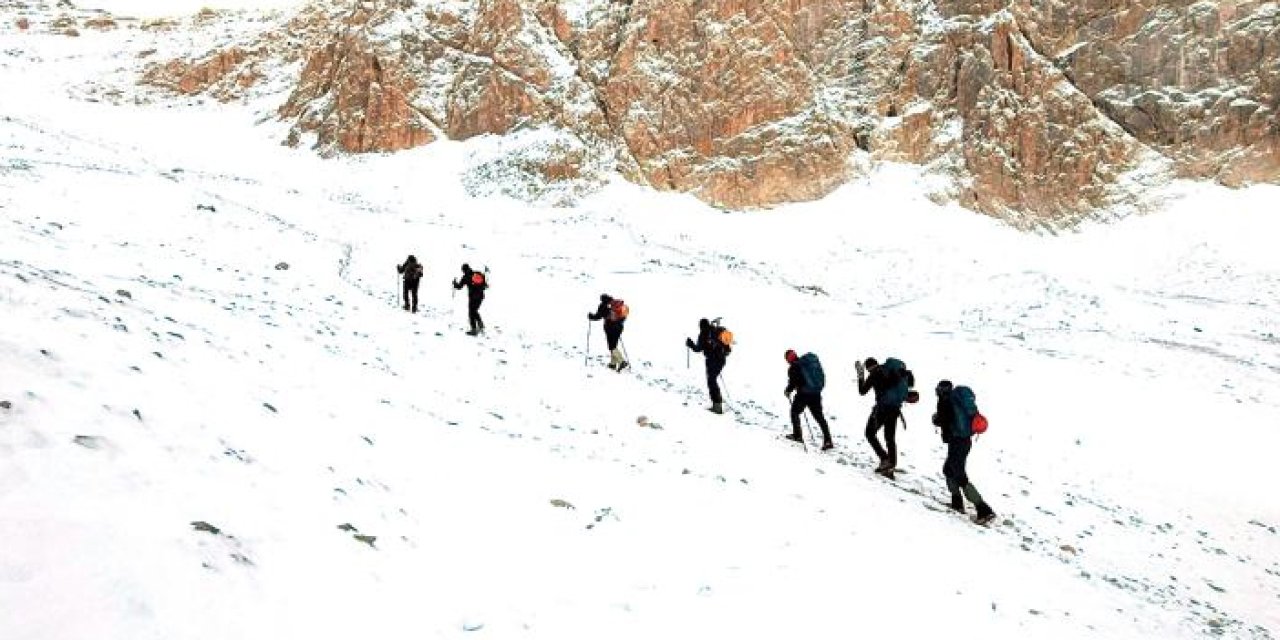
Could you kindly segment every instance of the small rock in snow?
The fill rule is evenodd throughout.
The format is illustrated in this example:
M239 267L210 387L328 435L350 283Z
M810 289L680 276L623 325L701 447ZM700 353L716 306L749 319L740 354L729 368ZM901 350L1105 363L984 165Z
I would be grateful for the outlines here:
M122 289L118 289L116 292L117 295L121 297L130 299L132 298L131 294L128 290Z
M484 623L479 621L465 621L462 625L463 631L478 631L484 627Z
M263 406L267 409L274 413L278 413L278 411L274 406L269 403L265 402L263 402Z
M221 530L215 526L203 521L194 521L190 523L194 530L209 533L216 535L220 534Z
M97 436L87 435L78 435L73 438L73 442L78 445L91 449L97 450L102 448L102 439Z
M555 507L568 509L573 510L577 508L566 500L556 498L558 499L551 499L550 504Z
M0 401L0 409L5 409L7 410L12 408L12 404L9 400Z
M356 534L352 537L358 541L366 544L372 548L376 548L374 544L377 538L376 536L361 534Z
M281 261L275 265L275 269L281 271L288 270L291 266L286 262Z

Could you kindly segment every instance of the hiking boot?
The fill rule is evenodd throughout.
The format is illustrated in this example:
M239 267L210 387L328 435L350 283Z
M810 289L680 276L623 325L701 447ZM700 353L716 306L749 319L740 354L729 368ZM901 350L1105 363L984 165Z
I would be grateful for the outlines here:
M629 367L629 363L625 361L623 361L618 364L616 371L620 372L625 368Z
M618 370L617 366L615 363L611 362L606 365L610 370Z
M473 336L477 336L479 332L475 329L471 329L466 332L466 335Z
M961 514L965 513L965 508L963 499L960 494L952 494L949 508Z
M977 513L973 518L973 523L980 525L985 526L992 522L995 519L996 515L992 509L985 503L981 503L977 505Z
M821 448L824 451L830 450L834 448L832 441L826 440L823 444Z
M877 473L881 473L890 468L891 466L887 458L881 458L879 464L875 470Z
M799 443L803 443L803 438L800 434L792 433L786 435L785 438L792 441Z
M891 468L886 468L884 469L877 469L876 473L885 477L888 479L893 480L894 478L894 470Z
M713 413L720 414L724 414L723 403L721 402L713 402L713 406L708 409Z
M403 305L403 309L407 311L410 309L409 303L408 305L407 303Z

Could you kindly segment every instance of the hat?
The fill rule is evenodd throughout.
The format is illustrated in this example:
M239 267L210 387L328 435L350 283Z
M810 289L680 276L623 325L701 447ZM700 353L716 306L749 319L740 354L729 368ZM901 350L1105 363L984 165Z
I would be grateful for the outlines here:
M784 355L787 362L790 363L795 362L798 358L798 357L795 351L791 349L787 349Z
M464 273L468 273L472 271L468 263L464 263L461 265L461 269Z
M612 298L609 294L605 293L601 293L600 298L601 302L605 302L605 303L609 302L613 299Z
M878 361L873 357L869 357L864 360L864 366L869 369L879 366Z
M935 392L939 395L952 391L953 387L953 383L951 381L943 379L938 382L935 388Z

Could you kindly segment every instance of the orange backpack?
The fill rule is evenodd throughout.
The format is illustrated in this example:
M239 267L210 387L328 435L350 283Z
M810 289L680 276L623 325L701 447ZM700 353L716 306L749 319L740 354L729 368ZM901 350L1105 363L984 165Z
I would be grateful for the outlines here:
M485 285L486 279L483 273L479 272L473 272L471 276L471 283L478 286Z

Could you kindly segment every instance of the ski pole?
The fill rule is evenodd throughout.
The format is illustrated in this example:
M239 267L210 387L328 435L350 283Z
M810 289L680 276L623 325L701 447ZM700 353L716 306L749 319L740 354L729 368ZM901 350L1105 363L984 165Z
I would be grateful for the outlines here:
M589 319L587 326L588 328L586 342L586 349L584 355L584 365L586 367L589 362L590 334L591 336L591 322Z

